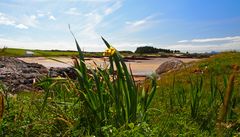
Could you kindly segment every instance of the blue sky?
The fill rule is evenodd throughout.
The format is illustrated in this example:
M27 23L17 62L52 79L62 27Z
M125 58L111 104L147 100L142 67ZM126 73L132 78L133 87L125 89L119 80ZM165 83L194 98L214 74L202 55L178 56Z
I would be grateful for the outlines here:
M57 49L76 50L73 39L68 29L68 24L71 24L71 28L83 49L87 51L101 51L106 48L99 37L104 36L113 46L120 50L130 50L134 51L136 47L148 45L160 48L166 48L175 49L183 51L196 52L222 51L229 50L240 50L240 0L57 0L0 0L0 48L4 46L11 47L35 49Z

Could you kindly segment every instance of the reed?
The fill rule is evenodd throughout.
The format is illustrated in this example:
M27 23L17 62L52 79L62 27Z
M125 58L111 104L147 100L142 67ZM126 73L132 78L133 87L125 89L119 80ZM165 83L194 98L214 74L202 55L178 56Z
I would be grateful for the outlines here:
M232 95L233 95L235 79L237 72L237 71L239 68L238 66L234 66L233 68L233 72L232 73L229 77L227 83L225 80L226 90L223 98L221 107L219 109L218 119L216 125L217 135L219 136L223 136L224 131L228 128L233 126L235 124L228 123L228 116L230 115L233 108L232 102L233 98Z
M197 118L199 110L201 105L202 99L202 91L203 83L203 79L204 78L200 77L201 78L197 77L195 83L192 82L191 77L190 80L190 86L191 102L190 109L191 107L191 117L193 118Z

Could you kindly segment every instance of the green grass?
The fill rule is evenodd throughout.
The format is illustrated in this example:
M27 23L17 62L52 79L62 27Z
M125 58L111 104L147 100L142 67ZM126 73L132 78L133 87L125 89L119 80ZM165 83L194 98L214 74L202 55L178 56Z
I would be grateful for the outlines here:
M25 50L24 49L20 49L8 48L3 48L5 49L0 49L0 55L3 56L24 56L25 54Z
M188 136L215 136L221 134L223 136L230 136L235 135L240 131L236 130L240 127L239 119L240 95L239 93L240 89L240 76L239 69L236 73L233 66L240 66L240 52L227 52L190 64L186 64L186 68L181 70L163 75L158 82L159 88L152 104L152 107L159 110L159 112L153 112L150 123L160 131L160 136L166 135L173 136L177 135ZM224 98L227 94L228 86L233 86L227 108L227 112L223 119L220 118L221 116ZM235 78L234 82L231 82L230 77L234 74ZM217 125L226 125L220 127Z
M109 55L110 64L110 68L102 68L98 67L94 69L86 67L84 55L80 48L76 39L75 40L79 56L79 62L76 58L74 61L78 79L76 81L66 78L44 78L37 84L44 89L44 93L40 96L34 95L30 97L29 95L23 96L25 99L21 100L16 106L13 101L16 101L16 97L9 97L7 89L1 87L2 91L5 96L5 100L7 104L6 111L7 115L3 119L4 123L1 124L0 132L4 135L9 134L19 136L35 136L42 132L54 136L72 136L95 135L101 136L106 135L111 135L114 133L109 133L109 128L122 129L134 128L137 124L148 127L146 123L148 116L148 109L156 91L156 78L154 75L150 77L151 84L146 88L137 86L134 82L133 76L128 70L126 65L120 53L112 47L110 45L106 40L102 38L108 49L107 51L111 50ZM33 107L23 103L27 101L32 103Z
M0 49L0 56L9 56L18 57L22 57L26 56L26 51L30 51L34 52L33 56L71 56L78 55L78 52L74 51L59 51L43 50L34 50L22 49L10 48L6 48L4 49Z
M76 51L69 51L53 50L35 50L25 49L9 48L3 48L5 49L0 49L0 56L4 56L19 57L26 57L26 51L30 51L34 52L33 57L51 57L68 56L77 56L78 54L78 52ZM87 57L102 57L102 53L100 52L86 52L83 54Z
M76 70L78 73L78 81L73 81L69 79L59 78L53 79L47 78L40 83L45 92L21 93L16 96L9 96L6 89L0 86L0 89L5 96L5 100L3 116L0 127L0 132L2 136L83 136L184 136L236 136L239 134L240 122L240 75L239 70L235 70L236 66L240 66L240 52L230 52L222 53L200 61L186 64L186 68L173 72L164 74L158 81L156 86L155 80L150 79L141 84L135 84L131 76L131 72L128 71L122 57L117 51L109 57L110 65L108 69L99 68L88 71L84 63L84 55L78 46L79 52L80 62L75 61ZM104 41L107 47L110 48L109 42ZM117 73L112 73L114 69Z

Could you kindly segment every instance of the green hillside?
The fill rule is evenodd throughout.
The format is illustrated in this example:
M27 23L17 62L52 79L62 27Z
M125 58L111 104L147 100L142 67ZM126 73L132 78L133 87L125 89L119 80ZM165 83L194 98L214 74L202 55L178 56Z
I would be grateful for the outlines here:
M240 52L225 52L200 61L189 64L186 64L186 68L179 71L168 73L162 76L158 83L159 87L154 99L152 107L158 110L159 112L155 111L150 119L151 123L155 124L156 130L160 131L160 135L166 135L175 136L179 135L188 136L231 136L237 133L240 126L239 119L240 113L239 109L240 105L240 70L236 67L240 65ZM223 119L220 118L223 112L223 102L229 92L230 92L230 98L228 104L227 111ZM223 127L217 127L221 122ZM231 81L233 75L235 79Z

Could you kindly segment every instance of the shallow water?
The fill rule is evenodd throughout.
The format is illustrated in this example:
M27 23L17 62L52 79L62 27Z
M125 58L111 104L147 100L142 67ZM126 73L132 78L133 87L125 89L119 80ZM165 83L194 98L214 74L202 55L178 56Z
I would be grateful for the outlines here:
M131 60L130 62L126 62L126 63L129 68L129 64L130 66L134 75L149 75L154 72L158 67L160 65L164 62L173 59L171 58L149 58L149 60ZM50 59L43 57L29 57L25 58L18 58L26 62L31 63L38 63L43 65L48 68L53 67L68 67L73 66L73 63L71 58L69 57L54 57L55 60ZM86 64L89 66L95 66L93 62L94 62L98 65L103 67L108 65L108 64L104 58L86 58ZM200 59L184 58L178 58L181 60L186 63L199 60ZM62 61L60 62L54 61L56 60ZM63 62L65 63L62 63Z

